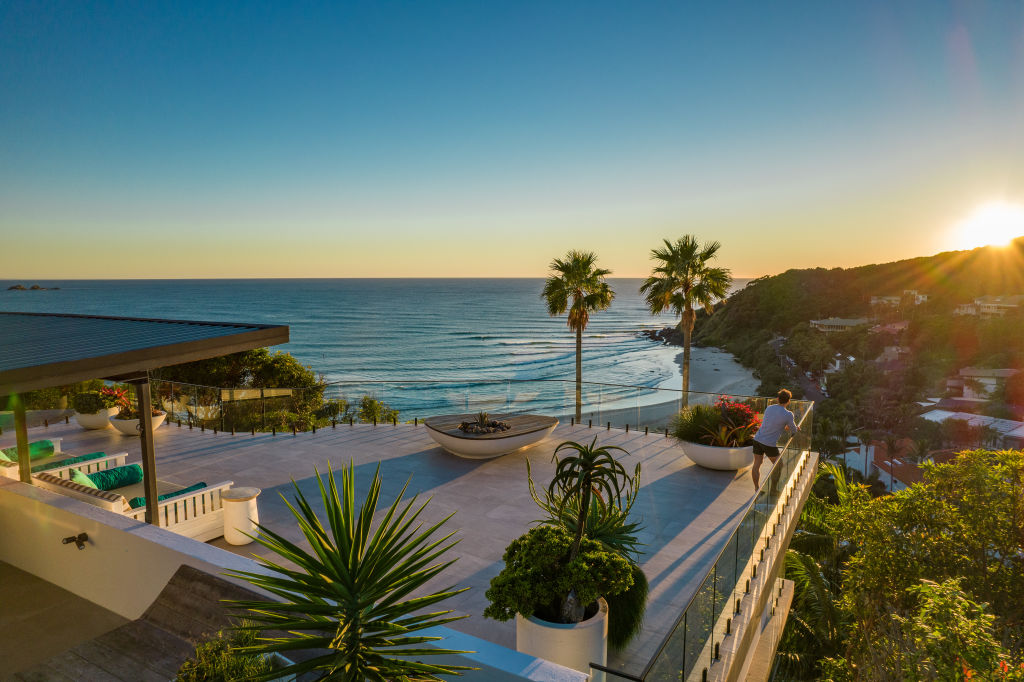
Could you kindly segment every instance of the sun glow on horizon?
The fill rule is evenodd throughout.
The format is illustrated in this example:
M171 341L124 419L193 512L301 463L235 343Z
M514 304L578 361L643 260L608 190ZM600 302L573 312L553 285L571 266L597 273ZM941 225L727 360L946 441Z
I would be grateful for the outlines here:
M983 246L1006 246L1017 237L1024 236L1024 205L1003 201L993 201L978 206L968 217L956 224L953 232L957 249L971 249Z

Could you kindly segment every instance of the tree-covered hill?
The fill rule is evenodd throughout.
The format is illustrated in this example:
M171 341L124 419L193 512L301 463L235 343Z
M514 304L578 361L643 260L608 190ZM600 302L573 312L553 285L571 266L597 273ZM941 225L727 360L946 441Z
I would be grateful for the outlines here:
M785 334L798 323L821 317L856 317L869 315L871 296L899 295L908 288L929 295L931 308L938 306L951 307L983 295L1024 294L1024 236L1007 248L984 247L968 251L955 251L889 263L847 268L790 270L783 273L754 280L734 295L710 319L700 320L697 339L707 344L724 345L731 337L753 334L763 331Z

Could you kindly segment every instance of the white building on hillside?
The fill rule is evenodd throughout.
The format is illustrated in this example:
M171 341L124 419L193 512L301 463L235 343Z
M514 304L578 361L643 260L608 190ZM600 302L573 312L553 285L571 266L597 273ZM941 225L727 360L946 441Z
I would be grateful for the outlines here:
M980 368L966 367L959 370L957 377L947 381L947 389L953 391L962 388L962 399L981 402L988 401L999 386L1001 382L1017 374L1020 370L1009 368Z

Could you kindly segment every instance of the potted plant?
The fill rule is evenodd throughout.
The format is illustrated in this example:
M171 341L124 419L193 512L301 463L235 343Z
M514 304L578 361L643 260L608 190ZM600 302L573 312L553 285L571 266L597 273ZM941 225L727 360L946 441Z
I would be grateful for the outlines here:
M620 515L606 511L613 507L628 512L639 471L631 478L610 452L621 448L597 445L597 438L588 445L567 441L556 447L553 457L557 462L556 471L543 500L534 495L543 508L548 507L551 517L510 543L503 556L505 567L491 582L486 595L490 603L483 615L502 621L516 618L516 650L588 673L590 662L606 663L609 609L606 598L626 593L634 584L633 564L621 552L587 533L589 520L592 533L598 520Z
M111 424L124 435L139 435L141 431L141 421L139 412L125 392L121 399L120 412L109 420ZM154 430L162 425L167 413L153 407L151 415L152 419L152 426Z
M110 418L118 414L127 392L123 389L105 387L99 391L82 392L74 396L72 403L75 413L75 418L79 425L86 429L104 429L110 426Z
M451 534L434 537L451 515L425 528L417 521L428 502L416 506L416 497L403 504L407 483L377 523L373 523L381 486L379 464L362 505L357 510L355 496L355 465L342 467L340 491L332 471L325 480L315 469L325 524L294 480L294 505L287 503L311 549L307 551L261 524L254 539L277 556L256 559L263 571L228 573L276 596L279 600L229 602L233 607L244 610L251 623L239 629L258 633L256 644L238 649L240 655L285 653L308 649L314 657L253 678L257 680L311 672L321 679L368 680L439 680L438 675L451 675L470 668L445 662L429 663L431 656L464 654L469 652L422 646L441 639L421 631L467 617L450 615L451 610L431 611L430 607L469 588L420 591L423 586L455 561L440 559L457 542L450 542Z
M752 444L753 437L760 425L761 415L746 403L720 396L714 405L696 405L685 408L673 420L672 430L676 438L682 441L683 450L688 457L700 466L714 470L737 471L753 464Z

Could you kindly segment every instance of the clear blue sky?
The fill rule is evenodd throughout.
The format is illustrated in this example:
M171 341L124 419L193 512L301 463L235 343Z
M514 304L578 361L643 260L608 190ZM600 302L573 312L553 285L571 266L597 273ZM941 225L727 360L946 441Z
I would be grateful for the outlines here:
M549 260L569 248L593 249L617 275L645 275L648 251L662 238L689 233L723 242L722 260L742 277L798 267L876 262L959 247L951 228L979 204L995 200L1024 202L1024 2L857 2L717 2L87 3L0 3L0 231L0 267L10 278L72 276L263 276L544 275Z

